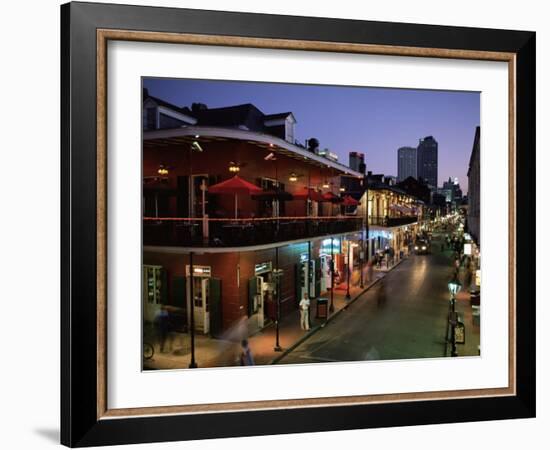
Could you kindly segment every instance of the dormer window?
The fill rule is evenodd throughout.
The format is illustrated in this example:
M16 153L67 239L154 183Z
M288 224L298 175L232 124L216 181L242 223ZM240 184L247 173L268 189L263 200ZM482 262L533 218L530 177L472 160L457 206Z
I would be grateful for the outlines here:
M296 120L291 112L285 112L287 113L274 114L265 116L264 123L268 133L274 136L276 136L292 144L295 144L295 128Z
M144 125L144 129L147 130L154 130L158 128L157 123L157 108L155 107L150 107L145 109Z
M296 122L292 114L291 114L286 118L285 123L285 140L290 143L293 144L295 143L295 124Z

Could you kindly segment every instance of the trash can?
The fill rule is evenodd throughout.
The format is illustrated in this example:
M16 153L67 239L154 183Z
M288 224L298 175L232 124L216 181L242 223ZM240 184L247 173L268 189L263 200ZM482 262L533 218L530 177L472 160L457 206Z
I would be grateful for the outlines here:
M316 311L316 318L326 319L328 315L328 299L326 298L318 298L317 301L316 306L317 304Z
M470 293L470 301L472 306L479 306L480 304L480 291L478 290L471 290Z

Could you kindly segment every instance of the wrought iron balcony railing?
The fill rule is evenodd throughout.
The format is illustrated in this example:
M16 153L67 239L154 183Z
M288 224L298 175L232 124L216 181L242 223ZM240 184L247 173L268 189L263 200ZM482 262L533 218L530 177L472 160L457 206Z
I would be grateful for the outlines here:
M213 247L229 247L259 245L333 235L342 233L360 231L363 226L363 218L355 216L337 216L333 217L292 217L231 219L143 218L143 245L158 246Z
M391 217L369 216L369 225L375 225L385 227L393 227L407 225L415 223L419 221L418 216L411 216Z

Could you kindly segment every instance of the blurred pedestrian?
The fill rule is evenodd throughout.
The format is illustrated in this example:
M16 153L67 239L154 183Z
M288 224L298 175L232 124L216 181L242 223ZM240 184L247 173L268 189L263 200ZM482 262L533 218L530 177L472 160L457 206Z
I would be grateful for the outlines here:
M158 336L160 341L160 352L164 352L164 348L170 329L170 319L168 310L165 305L162 305L157 313L155 319L155 323L157 331Z
M250 349L249 344L247 339L243 339L241 342L241 346L240 363L241 366L250 366L254 365L254 361L252 353Z
M304 292L303 297L300 302L299 304L300 314L300 325L302 330L309 330L309 314L310 300L309 300L307 292Z

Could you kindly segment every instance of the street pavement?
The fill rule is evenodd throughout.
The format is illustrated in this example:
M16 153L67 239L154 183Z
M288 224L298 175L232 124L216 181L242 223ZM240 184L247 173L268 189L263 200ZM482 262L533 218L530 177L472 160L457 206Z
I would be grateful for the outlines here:
M414 255L405 260L326 325L279 360L276 364L296 364L303 363L444 357L449 355L449 346L446 339L449 304L449 295L447 284L452 275L451 251L441 251L441 242L434 239L432 255ZM459 356L478 356L479 327L474 326L471 321L465 321L467 334L467 346L458 345ZM464 292L455 309L465 318L471 318L468 296Z

